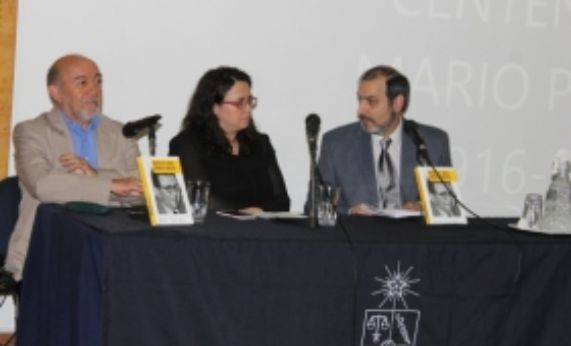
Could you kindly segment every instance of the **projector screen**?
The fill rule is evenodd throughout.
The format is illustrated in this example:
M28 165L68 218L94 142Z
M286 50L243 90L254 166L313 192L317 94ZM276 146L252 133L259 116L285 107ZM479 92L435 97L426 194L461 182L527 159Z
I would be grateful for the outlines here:
M519 215L526 192L546 192L554 154L570 147L571 113L571 0L394 0L354 1L294 0L278 2L257 0L236 1L204 0L154 1L147 0L99 1L52 0L48 1L19 1L17 48L12 124L35 116L51 108L45 85L45 74L50 64L60 55L77 52L89 56L97 62L104 76L104 113L123 122L158 113L164 116L158 134L157 154L166 155L169 141L178 131L196 82L206 70L221 65L238 66L253 77L253 92L261 101L253 113L257 127L271 137L290 193L293 211L302 211L309 175L309 161L303 121L309 112L320 114L323 132L356 119L356 80L365 69L378 64L394 65L410 78L412 86L411 104L406 117L437 126L449 132L453 153L453 162L459 173L461 199L476 212L485 215ZM148 143L144 137L139 142L142 153L148 153ZM12 160L9 171L15 173Z

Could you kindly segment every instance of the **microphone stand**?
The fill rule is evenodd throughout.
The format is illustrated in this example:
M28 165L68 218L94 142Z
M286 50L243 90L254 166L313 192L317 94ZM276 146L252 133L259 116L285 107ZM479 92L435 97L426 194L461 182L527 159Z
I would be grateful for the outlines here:
M428 160L428 156L426 150L424 150L419 147L417 150L417 162L422 166L429 166Z
M318 228L317 217L317 201L316 203L317 195L316 172L316 152L315 143L310 143L310 195L309 218L310 228Z
M155 156L156 150L156 135L155 126L153 125L149 127L148 139L149 143L149 150L150 156Z

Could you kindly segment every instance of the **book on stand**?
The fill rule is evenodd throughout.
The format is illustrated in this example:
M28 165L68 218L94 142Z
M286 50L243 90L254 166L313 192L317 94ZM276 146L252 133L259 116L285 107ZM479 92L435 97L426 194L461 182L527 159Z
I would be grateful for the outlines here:
M424 217L426 224L466 224L467 220L465 212L458 202L459 198L458 177L456 170L452 167L439 167L419 166L415 168L415 176Z
M194 221L192 215L180 162L179 157L161 157L139 156L137 159L138 169L143 188L147 208L151 225L169 225L192 224Z

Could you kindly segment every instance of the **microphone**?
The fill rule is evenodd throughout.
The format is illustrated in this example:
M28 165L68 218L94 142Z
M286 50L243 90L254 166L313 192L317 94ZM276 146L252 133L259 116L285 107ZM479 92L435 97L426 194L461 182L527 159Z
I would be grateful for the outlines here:
M308 140L309 143L315 143L317 140L317 136L319 132L320 128L320 118L317 114L313 113L312 113L307 116L305 120L306 126L306 136Z
M306 126L306 136L309 147L310 153L312 160L315 160L316 154L317 140L318 134L320 130L320 123L321 121L319 115L312 113L307 116L305 120Z
M309 213L309 223L311 228L315 228L318 226L317 221L317 205L316 201L317 195L317 181L315 180L321 178L317 168L316 159L317 138L320 127L320 118L317 114L311 113L305 118L306 128L306 136L309 148L310 156L310 195L309 202L310 200Z
M128 122L123 126L122 131L123 135L128 138L136 137L144 130L152 127L156 125L156 123L160 120L162 116L158 114L154 114L156 115L148 116L137 121Z
M425 166L430 162L428 154L427 147L423 139L419 134L417 128L417 123L413 120L406 119L404 122L404 131L407 135L411 137L417 148L417 155L420 163Z
M311 113L306 118L306 135L309 147L311 163L315 168L315 169L319 184L323 184L323 179L319 170L317 166L316 159L317 143L317 139L320 129L320 118L317 114Z

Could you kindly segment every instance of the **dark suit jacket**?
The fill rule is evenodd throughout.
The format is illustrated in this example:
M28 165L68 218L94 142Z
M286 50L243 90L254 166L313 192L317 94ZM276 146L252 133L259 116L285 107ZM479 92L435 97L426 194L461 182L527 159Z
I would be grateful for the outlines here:
M337 210L342 213L347 213L350 208L360 203L364 203L377 206L379 202L376 178L376 168L373 158L371 139L371 135L363 130L359 121L328 131L323 137L322 146L318 166L324 182L341 187L341 194ZM403 204L410 201L418 201L419 198L414 175L414 167L418 164L416 147L412 139L403 132L401 150L400 185L401 200ZM430 126L418 124L418 133L424 140L428 149L429 157L436 166L451 166L451 160L448 136L443 130Z

